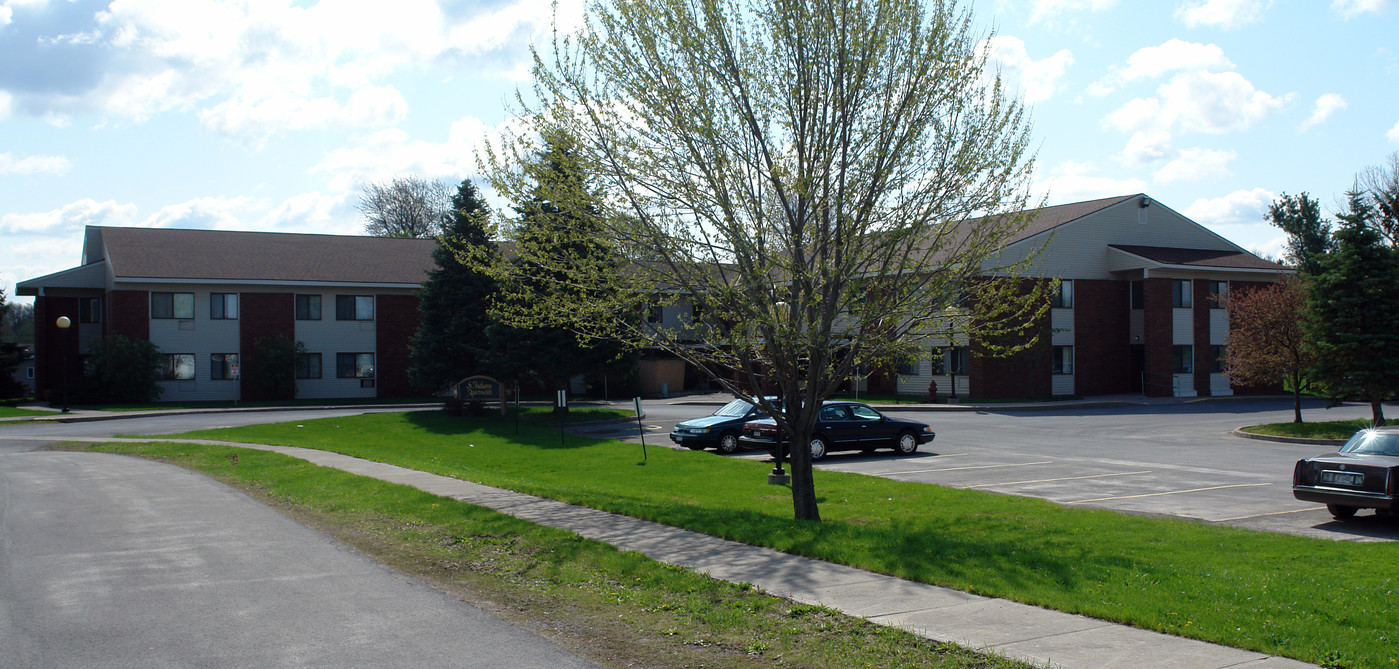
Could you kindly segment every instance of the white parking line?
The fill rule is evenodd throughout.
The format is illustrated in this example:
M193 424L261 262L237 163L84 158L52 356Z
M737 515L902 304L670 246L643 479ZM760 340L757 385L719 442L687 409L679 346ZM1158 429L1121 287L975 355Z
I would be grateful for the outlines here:
M1018 463L995 465L972 466L962 467L930 469L899 471L871 474L877 476L887 476L922 473L952 471L1012 467L1030 466L1037 465L1052 464L1054 461L1037 461L1039 462Z
M1087 499L1064 502L1066 504L1075 504L1091 502L1095 502L1169 495L1215 490L1232 488L1269 486L1273 483L1259 483L1255 484L1236 484L1193 489L1182 490L1133 495Z
M1258 518L1269 516L1282 515L1327 510L1323 505L1316 507L1310 507L1302 509L1274 512L1237 517L1220 519L1212 522L1229 522L1247 519Z
M1045 482L1052 482L1072 480L1090 479L1142 474L1151 473L1150 470L1137 471L1080 476L1018 481L999 483L988 483L965 486L966 489L995 486L1006 486Z

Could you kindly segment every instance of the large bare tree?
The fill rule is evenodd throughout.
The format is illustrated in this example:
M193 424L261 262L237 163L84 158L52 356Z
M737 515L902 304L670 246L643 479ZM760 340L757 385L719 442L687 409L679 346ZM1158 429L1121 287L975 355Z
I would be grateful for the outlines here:
M370 235L384 237L430 238L443 234L445 217L451 212L451 187L442 180L428 180L414 176L394 178L388 182L366 184L363 188L358 209L365 218L365 232Z
M1028 121L1018 100L1004 92L966 12L954 2L907 0L600 0L589 4L585 26L535 53L535 103L520 102L522 129L491 143L481 165L496 190L519 203L539 194L565 208L593 201L594 194L536 183L528 167L542 137L560 131L575 139L578 166L603 195L602 239L629 262L625 273L521 243L498 272L562 278L596 299L529 303L501 315L515 323L560 322L587 336L665 349L687 360L727 389L764 407L798 446L791 455L794 516L819 521L808 443L820 404L850 376L854 365L890 364L926 347L950 319L988 355L1027 346L1029 326L1044 316L1048 303L1044 283L1018 280L1021 266L997 266L995 253L1027 223L1031 164ZM681 327L654 327L641 319L616 317L672 303L691 303L699 317Z

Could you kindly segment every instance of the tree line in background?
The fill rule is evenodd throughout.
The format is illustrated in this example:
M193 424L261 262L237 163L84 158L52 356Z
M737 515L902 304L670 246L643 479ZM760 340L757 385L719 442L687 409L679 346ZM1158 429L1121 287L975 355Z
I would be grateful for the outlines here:
M1284 276L1273 285L1228 296L1231 325L1229 339L1230 374L1237 382L1271 384L1285 378L1294 395L1294 421L1302 422L1301 393L1311 391L1339 399L1358 399L1370 403L1374 425L1385 425L1382 402L1399 394L1399 261L1399 156L1396 152L1384 164L1365 169L1357 177L1333 223L1322 215L1319 202L1307 194L1283 195L1270 206L1267 219L1287 234L1285 259L1295 270L1295 276Z

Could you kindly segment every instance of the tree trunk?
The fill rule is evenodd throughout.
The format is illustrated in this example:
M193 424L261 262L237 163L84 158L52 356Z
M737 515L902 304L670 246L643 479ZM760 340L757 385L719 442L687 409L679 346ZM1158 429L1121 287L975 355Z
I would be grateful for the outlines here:
M1301 394L1299 384L1294 380L1293 386L1294 402L1294 423L1303 423L1303 420L1301 410Z
M1372 417L1372 427L1380 427L1385 425L1385 419L1383 414L1382 399L1371 399Z
M789 445L792 492L794 516L797 520L821 521L815 494L810 447L811 429L807 428L797 431Z

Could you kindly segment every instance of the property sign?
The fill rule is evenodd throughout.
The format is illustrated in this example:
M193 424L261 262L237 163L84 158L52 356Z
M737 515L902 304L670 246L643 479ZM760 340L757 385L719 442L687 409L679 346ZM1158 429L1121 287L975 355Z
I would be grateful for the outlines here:
M455 384L453 391L454 397L462 401L481 401L500 402L500 411L503 416L506 412L505 388L501 382L493 378L482 375L475 375L462 380Z

